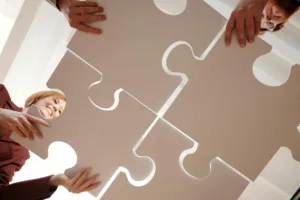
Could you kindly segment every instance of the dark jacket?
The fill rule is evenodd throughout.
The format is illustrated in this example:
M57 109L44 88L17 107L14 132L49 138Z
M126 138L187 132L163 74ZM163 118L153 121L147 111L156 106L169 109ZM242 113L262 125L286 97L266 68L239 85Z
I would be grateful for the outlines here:
M26 160L30 157L29 151L27 149L11 139L9 138L12 132L0 128L0 200L17 200L21 199L32 200L40 200L48 198L56 191L57 187L49 188L49 183L51 176L12 184L8 184L11 182L15 172L20 170L24 164ZM0 108L8 109L20 112L22 112L22 108L18 107L12 102L9 94L7 90L3 84L0 84Z

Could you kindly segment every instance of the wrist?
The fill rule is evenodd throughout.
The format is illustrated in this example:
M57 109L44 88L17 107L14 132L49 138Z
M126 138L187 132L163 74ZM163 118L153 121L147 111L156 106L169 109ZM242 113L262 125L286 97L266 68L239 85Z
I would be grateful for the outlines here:
M57 175L55 175L50 178L49 185L51 187L57 187L61 185L61 177L60 179L61 175L59 174Z
M62 12L70 7L73 1L74 0L57 0L56 3L56 7Z

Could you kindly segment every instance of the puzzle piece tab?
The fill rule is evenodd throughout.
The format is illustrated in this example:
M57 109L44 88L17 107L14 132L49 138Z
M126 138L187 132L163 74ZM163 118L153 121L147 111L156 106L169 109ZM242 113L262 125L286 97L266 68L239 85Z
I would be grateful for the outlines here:
M225 18L207 4L201 0L188 1L187 7L183 13L177 16L171 16L160 11L156 6L152 0L143 1L137 0L121 0L117 2L109 0L98 0L99 5L104 6L105 12L109 13L106 22L96 23L95 26L101 27L104 32L100 35L93 35L82 32L76 32L67 47L88 63L100 71L104 75L100 84L90 90L91 99L99 106L103 108L109 107L114 103L113 96L114 92L121 87L151 109L156 112L163 106L181 81L181 77L168 75L162 68L162 57L168 47L175 42L182 40L189 42L201 53L203 52L225 24ZM101 98L97 98L97 93L102 93Z
M191 148L194 142L173 128L163 120L159 120L139 148L138 151L140 155L146 155L151 157L154 161L156 165L156 171L152 180L144 186L138 187L127 184L126 177L120 174L101 199L104 200L126 200L128 199L135 200L139 199L148 200L160 199L165 200L180 200L184 199L191 200L217 200L221 199L228 200L237 200L248 184L248 181L240 176L218 159L214 159L211 164L211 172L207 178L201 179L196 179L189 176L180 168L180 154L187 149Z
M175 72L183 72L188 75L189 80L177 98L163 117L199 143L199 150L194 154L186 158L185 167L190 173L198 177L203 177L209 173L209 162L215 157L219 157L249 178L254 181L259 174L281 146L286 146L292 151L294 159L300 160L300 136L297 130L300 119L300 67L293 67L290 78L284 85L277 87L266 86L258 81L253 74L252 68L254 62L258 57L268 53L272 49L265 42L258 38L254 44L241 49L235 40L230 48L226 47L222 36L203 62L194 58L190 47L183 45L175 48L168 58L168 67Z
M80 169L87 167L93 167L93 173L101 173L101 178L102 184L90 193L96 196L118 168L120 166L124 167L129 170L131 177L135 180L142 180L148 176L152 170L152 163L150 159L138 157L134 154L133 149L138 140L141 138L148 127L156 117L152 112L124 92L120 92L120 103L114 111L104 111L97 108L90 102L88 95L88 90L91 84L100 79L100 74L95 71L68 51L49 80L47 84L49 88L56 88L62 90L65 94L67 98L67 105L60 117L48 121L52 124L50 128L41 127L45 139L32 141L22 139L15 135L12 138L42 158L47 158L49 145L53 142L57 141L61 141L71 145L76 152L77 156L77 164L72 168L66 171L66 175L72 175ZM32 107L29 113L37 116L41 116L36 107ZM101 92L96 96L101 99Z

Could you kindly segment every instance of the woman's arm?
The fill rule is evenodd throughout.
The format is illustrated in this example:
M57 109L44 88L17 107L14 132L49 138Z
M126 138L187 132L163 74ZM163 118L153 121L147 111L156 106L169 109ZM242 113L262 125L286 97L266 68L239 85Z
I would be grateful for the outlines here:
M49 198L56 190L58 186L51 184L51 180L53 176L49 176L41 178L30 180L19 182L13 184L9 184L13 177L15 173L20 170L24 165L26 161L29 157L29 155L25 155L21 158L16 160L12 163L8 165L2 167L1 170L6 173L1 175L0 180L0 200L17 199L39 200Z
M24 157L21 159L17 160L6 168L4 171L8 172L6 176L0 176L0 200L10 200L8 199L16 200L20 199L33 200L41 200L49 198L56 191L58 186L62 186L66 188L70 192L75 193L79 193L89 191L94 189L99 186L100 182L98 180L99 174L94 175L90 177L91 168L83 169L76 173L72 178L68 177L64 174L52 175L41 178L35 179L19 182L9 185L10 181L14 175L15 172L20 170L25 163L28 158Z
M52 186L49 184L51 179L54 176L47 176L47 177L36 179L20 182L9 185L4 186L0 188L0 200L16 199L36 200L40 200L49 198L57 189L57 186Z

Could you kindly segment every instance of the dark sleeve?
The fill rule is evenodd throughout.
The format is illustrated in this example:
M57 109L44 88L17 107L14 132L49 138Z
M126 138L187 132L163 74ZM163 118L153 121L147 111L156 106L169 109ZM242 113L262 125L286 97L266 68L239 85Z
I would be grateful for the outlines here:
M49 182L52 176L53 175L41 178L35 179L19 182L13 184L9 184L13 177L15 172L19 171L23 166L30 155L29 155L28 151L24 151L21 158L1 168L3 172L4 170L7 174L0 176L0 200L17 200L21 199L32 200L41 200L49 198L56 191L57 187L50 187Z
M5 186L1 187L0 190L0 200L17 200L21 199L32 200L41 200L45 199L50 198L52 194L56 191L57 187L50 187L49 184L50 178L53 176L47 176L47 177L36 179L20 182Z

